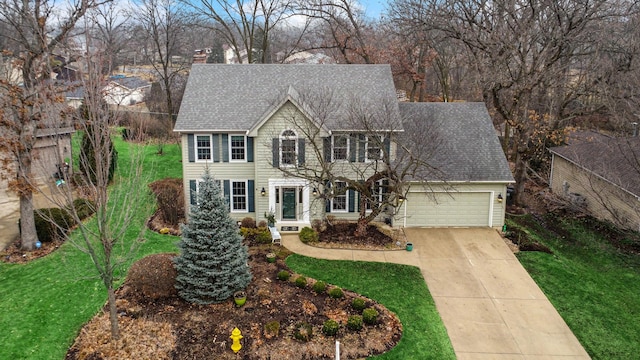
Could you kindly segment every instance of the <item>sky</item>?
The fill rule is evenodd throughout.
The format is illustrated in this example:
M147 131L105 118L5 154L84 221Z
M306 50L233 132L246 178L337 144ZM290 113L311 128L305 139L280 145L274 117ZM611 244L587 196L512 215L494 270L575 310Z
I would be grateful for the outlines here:
M371 18L375 19L379 19L380 15L384 10L388 3L387 1L381 0L358 0L362 5L365 9L366 15Z

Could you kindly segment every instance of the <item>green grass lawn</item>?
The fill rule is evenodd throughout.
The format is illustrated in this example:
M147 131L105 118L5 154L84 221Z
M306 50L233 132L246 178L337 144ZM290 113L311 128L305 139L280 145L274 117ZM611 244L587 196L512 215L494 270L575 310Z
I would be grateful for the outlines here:
M628 359L637 358L640 353L640 255L626 255L617 250L598 234L590 231L581 220L564 220L559 225L565 230L564 237L555 235L528 217L518 217L510 221L509 228L523 226L529 232L530 237L546 245L553 251L553 255L540 252L520 252L517 257L548 297L593 359Z
M399 344L390 351L374 358L379 359L455 359L455 355L444 326L418 267L384 263L320 260L292 254L287 260L287 265L297 272L359 293L379 302L398 315L403 325L403 335Z
M87 256L69 243L65 243L59 250L44 258L22 265L0 263L0 348L0 359L63 359L67 350L83 324L93 317L106 301L106 291L103 285L96 277L97 272ZM182 177L180 148L175 145L165 146L164 155L158 157L155 146L144 146L144 173L151 181L164 177ZM134 258L139 258L149 253L176 251L176 237L164 236L151 232L146 232L145 236L146 240ZM119 173L126 172L134 152L140 150L141 146L128 144L116 139L116 147L119 152ZM127 242L136 237L145 221L155 209L155 200L149 195L144 206L145 210L137 214L136 225L131 227L127 233ZM117 179L114 186L120 186Z

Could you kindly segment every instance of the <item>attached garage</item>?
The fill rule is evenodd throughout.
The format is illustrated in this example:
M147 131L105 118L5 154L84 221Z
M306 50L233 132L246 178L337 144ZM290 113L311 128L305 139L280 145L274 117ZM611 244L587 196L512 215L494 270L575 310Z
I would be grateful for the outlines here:
M491 192L443 192L426 195L425 193L410 193L407 198L406 205L406 226L448 227L453 226L491 226L492 221L491 214Z

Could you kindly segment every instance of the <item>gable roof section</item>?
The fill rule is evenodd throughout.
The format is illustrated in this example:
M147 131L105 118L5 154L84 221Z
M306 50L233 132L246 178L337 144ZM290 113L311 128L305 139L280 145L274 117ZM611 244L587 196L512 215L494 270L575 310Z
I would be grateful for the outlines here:
M110 78L110 81L116 84L129 90L134 90L151 86L151 83L138 77L126 77L117 76Z
M456 182L514 182L508 163L500 145L489 114L484 103L400 103L399 105L404 124L405 131L401 138L401 143L405 144L433 169L422 175L420 180Z
M391 103L397 106L395 90L389 65L330 65L234 64L195 64L192 68L174 130L178 132L201 131L248 131L275 111L274 107L278 104L282 105L291 93L300 93L330 89L332 96L345 102L355 97L374 104ZM347 123L338 116L324 124L330 130L345 130ZM303 110L309 108L298 102L297 106Z
M596 136L579 143L548 149L551 153L567 160L582 168L636 196L640 196L640 137L613 138L605 136Z

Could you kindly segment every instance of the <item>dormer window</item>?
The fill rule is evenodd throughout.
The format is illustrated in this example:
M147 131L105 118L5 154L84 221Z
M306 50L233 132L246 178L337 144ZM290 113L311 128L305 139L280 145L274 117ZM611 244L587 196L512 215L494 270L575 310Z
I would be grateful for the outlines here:
M280 165L285 166L295 166L296 164L298 145L298 141L297 134L292 130L286 130L281 133L280 138Z

